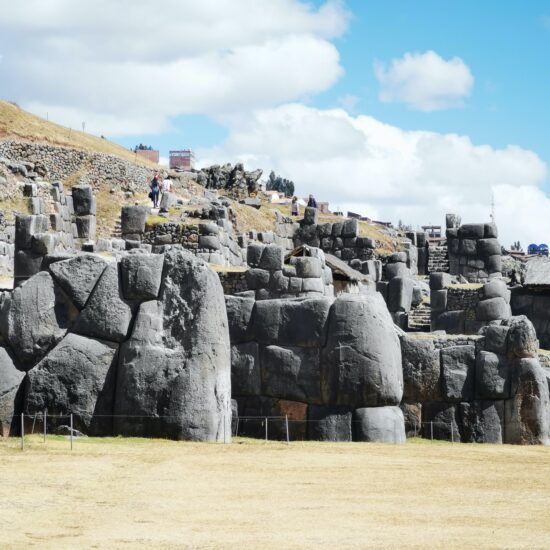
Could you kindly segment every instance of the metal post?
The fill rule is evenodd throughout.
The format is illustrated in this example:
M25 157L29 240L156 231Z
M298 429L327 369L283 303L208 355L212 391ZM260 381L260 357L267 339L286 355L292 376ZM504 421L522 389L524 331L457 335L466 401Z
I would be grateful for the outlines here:
M265 421L265 437L266 443L268 440L268 419L266 416Z
M225 422L226 418L224 413L223 418L223 437L224 445L226 442L226 426Z
M24 450L24 413L21 413L21 450Z
M451 424L451 442L454 443L454 431L452 423Z
M237 417L236 422L236 428L235 437L238 437L239 423L239 417Z
M35 413L33 420L32 428L31 431L31 435L34 434L35 425L36 421L37 413Z
M288 419L288 415L285 415L286 433L287 444L289 444L289 432Z
M45 409L44 411L43 422L44 420L43 431L43 437L44 443L46 442L47 426L47 409Z
M433 422L434 421L430 422L430 427L431 439L433 442Z
M70 417L70 446L71 452L73 449L73 415L71 412Z

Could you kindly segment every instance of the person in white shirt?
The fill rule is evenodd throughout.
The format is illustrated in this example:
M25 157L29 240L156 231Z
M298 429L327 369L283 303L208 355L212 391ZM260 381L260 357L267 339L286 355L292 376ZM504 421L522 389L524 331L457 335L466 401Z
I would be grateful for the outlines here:
M172 183L169 175L163 180L162 185L162 193L171 192L171 185Z

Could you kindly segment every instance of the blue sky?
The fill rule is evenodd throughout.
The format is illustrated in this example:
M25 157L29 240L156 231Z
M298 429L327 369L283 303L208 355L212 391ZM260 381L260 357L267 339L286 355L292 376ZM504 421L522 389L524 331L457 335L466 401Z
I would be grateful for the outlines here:
M514 143L534 151L550 164L550 54L550 6L547 2L487 1L440 2L432 0L371 2L363 0L348 0L345 4L352 15L348 31L335 41L346 74L328 91L304 98L307 104L322 108L339 107L339 99L347 95L358 98L353 113L365 113L408 130L428 130L469 135L475 143L487 143L499 148ZM431 112L418 112L402 104L385 104L378 100L378 85L373 69L374 60L385 61L402 56L404 52L423 52L432 49L445 58L458 56L468 64L475 78L473 93L462 108ZM153 137L145 135L117 140L129 148L140 140L150 142L161 149L165 156L170 148L180 146L199 148L214 146L227 136L227 130L206 114L173 118L174 131Z
M546 2L468 1L272 0L160 0L153 11L148 0L80 0L28 0L24 3L0 0L0 97L18 102L24 108L75 129L85 120L88 131L106 136L129 148L141 142L154 146L166 157L169 149L193 148L200 164L242 161L249 168L272 169L295 182L298 194L312 193L340 208L358 211L373 218L411 224L442 223L446 212L455 211L466 221L488 221L494 196L503 243L550 240L549 135L550 4Z

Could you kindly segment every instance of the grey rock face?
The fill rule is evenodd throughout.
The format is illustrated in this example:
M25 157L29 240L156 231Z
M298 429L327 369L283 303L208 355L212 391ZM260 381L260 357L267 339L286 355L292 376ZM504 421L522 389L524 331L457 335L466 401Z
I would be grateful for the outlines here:
M481 321L503 320L508 319L511 315L510 305L506 302L504 298L498 297L487 299L479 302L476 311L476 318Z
M368 294L352 295L343 295L336 299L330 311L327 345L322 351L322 390L325 403L355 407L370 406L397 405L401 401L403 390L400 343L394 329L391 317L380 294L373 292Z
M433 290L442 290L446 288L450 285L452 280L451 276L447 273L441 272L435 272L430 274L430 288Z
M254 324L257 342L269 345L275 343L282 346L311 347L320 347L324 345L326 338L326 329L328 315L332 300L325 298L313 298L301 300L264 300L256 303L254 315Z
M476 357L476 365L475 369L476 375L476 382L475 386L477 399L507 399L510 395L510 371L509 364L505 357L496 355L495 353L484 351L480 351Z
M115 422L115 432L127 435L155 436L204 441L230 440L231 406L231 371L229 334L223 292L218 276L203 262L186 252L174 249L165 253L165 276L158 301L145 302L141 304L130 339L122 345L118 377L115 410L120 417ZM123 417L126 415L154 416L146 421Z
M56 281L79 309L84 307L89 297L99 278L107 266L106 262L98 256L89 254L81 254L69 259L55 262L50 264L49 269L51 273Z
M484 329L485 339L485 350L498 354L505 355L507 351L507 341L508 327L499 325L490 325Z
M283 248L276 245L269 245L264 247L262 253L259 268L272 271L275 270L281 270L283 266L284 254Z
M145 229L145 225L150 209L144 206L123 206L121 210L121 228L123 234L136 234L143 233Z
M233 344L245 343L253 339L251 322L255 301L253 298L249 298L233 296L225 296L230 335L230 339Z
M294 259L295 263L296 273L297 277L306 278L318 278L322 277L323 271L321 260L319 258L311 257L299 257Z
M468 401L473 400L475 369L475 347L470 345L464 345L462 346L454 346L447 348L441 350L442 384L442 388L443 398L449 401Z
M510 356L519 358L536 357L539 345L535 329L532 324L526 316L522 315L513 318L508 321L507 325L509 329L507 337L507 351Z
M109 264L105 269L99 279L85 307L82 311L75 324L73 331L79 334L109 341L121 342L126 338L132 317L132 311L130 306L123 298L119 282L119 272L117 264Z
M96 215L96 204L91 186L87 185L76 185L72 187L73 206L76 216L92 215Z
M164 256L159 254L141 254L139 255L131 255L124 257L121 261L121 274L124 297L130 300L144 300L157 299L161 283L164 260Z
M447 311L437 316L431 330L443 330L450 334L464 334L465 319L465 315L463 311Z
M399 263L391 263L386 266L386 274L387 278L391 281L395 277L402 277L406 278L410 276L410 272L405 263L397 262Z
M320 369L319 349L313 348L285 348L277 346L265 346L261 352L262 378L262 394L277 398L310 403L321 403Z
M408 401L430 401L440 399L440 355L439 350L436 350L432 340L422 340L405 336L401 340L402 361L404 382L404 399Z
M396 406L362 408L355 410L354 421L355 440L359 441L390 443L405 443L406 439L403 414L400 408Z
M308 408L308 439L318 441L330 441L335 442L352 440L352 412L349 408L343 407L333 407L310 405Z
M414 284L414 280L408 277L395 276L389 281L388 292L388 307L389 311L394 312L400 311L407 312L411 309Z
M10 354L4 347L0 347L0 433L4 438L12 434L12 424L15 428L15 423L13 423L13 417L19 407L20 393L20 387L25 375L19 370L15 366L13 359Z
M92 435L108 435L112 433L113 402L116 380L116 358L118 346L112 343L103 342L74 334L68 334L37 366L28 373L25 395L25 412L31 415L47 410L52 415L74 414L75 428ZM67 424L68 418L56 420L63 424Z
M544 371L536 358L523 358L515 361L512 367L511 399L505 401L505 443L520 444L550 444L550 416L548 412L550 408L550 401L548 384Z
M502 443L504 430L504 401L492 401L476 401L469 403L460 403L459 408L459 412L462 430L462 441L470 443Z
M310 207L306 207L304 211L304 221L303 219L304 224L309 225L316 225L318 222L318 210L315 208Z
M459 429L458 413L456 404L441 402L425 402L422 407L422 415L423 419L422 434L423 438L452 441L460 441L461 436Z
M40 272L28 280L12 292L2 303L0 314L0 330L3 337L13 351L19 362L21 367L26 370L30 368L36 363L63 337L77 315L78 311L58 286L56 286L50 274L46 272Z
M232 395L241 396L256 396L261 394L261 378L260 361L258 344L254 342L234 345L231 348L231 385Z

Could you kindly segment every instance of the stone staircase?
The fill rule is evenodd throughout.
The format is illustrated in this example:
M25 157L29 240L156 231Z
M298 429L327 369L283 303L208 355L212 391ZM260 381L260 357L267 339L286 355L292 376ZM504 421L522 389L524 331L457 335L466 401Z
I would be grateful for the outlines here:
M421 303L417 308L413 309L409 312L408 319L408 330L411 332L430 332L431 328L431 309L429 304Z
M116 221L114 226L111 232L111 237L114 238L122 238L121 227L121 221L119 217Z
M437 272L449 272L449 268L448 249L446 244L437 243L439 244L430 244L428 251L428 273Z

